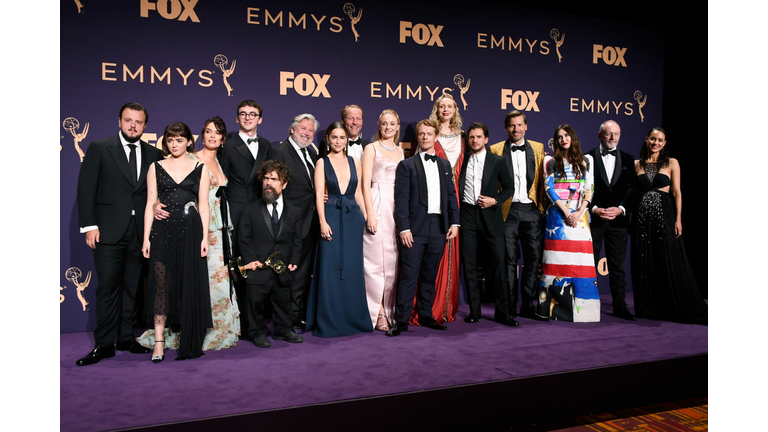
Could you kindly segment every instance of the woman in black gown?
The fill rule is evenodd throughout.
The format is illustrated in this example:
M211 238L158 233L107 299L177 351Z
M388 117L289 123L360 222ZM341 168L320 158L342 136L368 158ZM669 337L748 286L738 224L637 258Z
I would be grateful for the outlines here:
M373 332L373 326L368 312L363 267L363 235L366 219L364 213L365 207L358 175L360 171L360 160L347 155L347 133L342 122L334 122L327 128L325 140L328 148L322 149L326 154L316 163L315 178L316 204L320 226L320 239L308 302L307 329L313 329L313 336L326 337L344 336L362 332Z
M146 312L148 321L154 322L155 345L151 360L157 364L164 359L164 330L166 326L175 330L180 330L180 343L176 360L200 357L203 353L202 347L207 328L213 327L211 314L206 255L208 251L208 226L209 210L208 204L209 174L204 164L186 155L194 150L194 139L188 126L180 122L174 122L167 126L163 134L162 149L166 159L156 162L149 167L147 178L147 201L145 213L145 225L142 252L149 261L147 300ZM153 206L157 200L165 204L170 217L160 220L153 220Z
M631 215L631 258L633 290L636 314L641 318L689 323L708 324L708 306L698 288L683 245L681 216L682 204L680 185L680 166L677 160L669 157L664 129L656 127L649 132L641 149L640 159L635 161L635 171L637 176Z

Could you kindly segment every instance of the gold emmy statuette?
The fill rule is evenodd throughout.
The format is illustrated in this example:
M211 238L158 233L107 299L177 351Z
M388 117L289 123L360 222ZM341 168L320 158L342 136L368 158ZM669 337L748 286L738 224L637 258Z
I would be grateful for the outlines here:
M270 267L278 274L283 274L286 269L286 265L283 261L277 260L273 261L272 259L281 253L281 251L275 251L264 261L264 266Z
M230 275L236 282L242 279L246 279L248 276L247 270L251 270L242 265L242 258L240 257L229 259L228 266ZM257 267L257 269L271 268L278 274L283 274L287 267L283 261L277 260L273 260L277 255L281 254L281 251L275 251L267 257L263 264Z

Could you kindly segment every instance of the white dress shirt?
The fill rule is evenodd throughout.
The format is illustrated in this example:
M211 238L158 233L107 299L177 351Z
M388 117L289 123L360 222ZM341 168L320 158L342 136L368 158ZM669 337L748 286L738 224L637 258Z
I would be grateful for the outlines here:
M479 153L470 155L467 167L464 194L462 198L463 202L473 205L477 205L477 200L480 194L484 169L484 164L486 157L486 151L484 147Z
M420 153L420 154L425 170L427 189L428 207L427 214L441 214L440 202L441 196L440 176L441 174L437 165L438 161L427 161L426 158L427 153ZM435 191L438 193L430 193Z
M251 153L255 161L257 158L259 148L258 135L254 135L253 137L249 137L248 135L241 131L239 131L239 135ZM248 142L249 139L254 139L257 140L250 143Z
M512 202L527 203L532 203L533 201L529 198L528 193L529 186L526 181L527 170L526 157L525 151L510 151L514 172L514 184L515 186L513 198ZM511 147L524 147L524 143L519 146L512 144Z

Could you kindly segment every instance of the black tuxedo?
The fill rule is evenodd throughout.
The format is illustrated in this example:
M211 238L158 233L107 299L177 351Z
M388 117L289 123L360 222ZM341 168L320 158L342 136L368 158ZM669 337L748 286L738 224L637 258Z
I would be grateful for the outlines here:
M227 193L233 226L237 229L240 217L246 206L261 196L262 186L257 177L258 171L261 165L267 158L271 145L270 141L265 138L259 136L257 156L256 160L239 134L235 134L227 140L219 155L219 159L222 169L228 180Z
M419 287L419 297L417 302L419 317L431 317L435 290L435 282L439 265L446 243L446 235L451 225L459 225L459 215L450 162L442 158L437 158L436 162L438 168L440 188L434 191L428 191L424 163L418 153L417 154L400 162L397 167L395 181L395 221L399 232L410 230L413 237L413 246L409 248L401 246L402 273L398 282L396 317L398 323L407 324L411 314L417 283ZM440 193L440 215L428 215L428 193Z
M275 251L282 252L272 260L279 260L287 265L292 264L296 265L299 261L302 241L298 234L301 229L301 211L287 203L284 196L284 207L276 230L272 227L271 210L262 199L258 199L247 206L241 219L238 237L241 246L242 262L246 264L257 260L262 263ZM291 287L296 273L287 269L281 276L269 268L250 271L245 281L247 289L247 313L249 317L249 335L253 338L268 332L264 321L263 310L264 302L269 296L273 309L274 334L281 334L291 329Z
M301 231L302 247L297 269L295 273L292 289L292 319L295 324L306 319L306 308L317 240L319 233L319 223L315 203L314 179L310 177L303 159L303 155L294 148L288 138L270 150L268 158L281 161L287 165L292 175L287 186L282 192L287 202L299 209L301 216ZM313 165L316 165L317 156L307 148L307 154Z
M492 287L496 309L495 317L509 318L512 307L510 296L506 287L506 275L502 268L501 260L505 252L505 244L504 237L505 225L502 215L502 204L513 195L514 184L506 163L503 158L486 150L479 194L496 199L496 205L483 209L474 203L470 204L463 200L467 183L467 173L471 155L468 151L463 162L458 184L459 188L461 235L461 260L464 267L464 280L467 288L470 311L476 317L480 317L480 292L478 276L478 260L481 255L486 257L485 273L488 286Z
M95 303L97 321L94 336L96 347L112 347L115 342L134 342L133 327L137 319L136 298L142 279L142 270L145 260L141 252L144 227L144 212L147 202L146 178L149 164L162 159L161 151L141 140L138 144L141 154L138 180L134 180L135 173L130 173L128 159L118 134L92 143L88 147L79 173L77 189L78 217L80 227L98 226L100 240L93 251L95 269L98 280Z
M625 307L626 283L624 265L626 254L628 238L628 218L625 213L610 221L606 221L592 213L590 226L592 235L595 264L597 266L603 241L605 241L605 254L608 266L610 287L614 309ZM608 179L599 146L586 153L594 159L595 165L593 198L589 206L591 212L594 207L605 208L623 206L626 210L635 180L634 159L630 154L619 150L612 177Z

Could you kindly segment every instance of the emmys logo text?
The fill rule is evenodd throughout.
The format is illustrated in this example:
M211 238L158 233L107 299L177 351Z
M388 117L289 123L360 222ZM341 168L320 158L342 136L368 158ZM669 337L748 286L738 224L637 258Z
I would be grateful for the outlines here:
M621 115L630 116L634 114L634 104L630 102L620 101L611 101L589 100L578 98L570 98L569 109L572 112L583 112L603 114Z
M440 34L443 29L442 25L425 24L417 23L415 26L412 22L406 21L400 21L399 43L406 43L406 38L410 38L418 44L422 45L444 47Z
M484 33L477 33L477 47L484 49L497 49L511 51L517 51L521 53L525 52L531 54L550 55L550 41L524 38L520 37L516 39L512 37L504 36L497 37L494 35L490 35L490 40L488 34Z
M184 70L178 67L175 68L167 67L164 70L150 66L147 68L143 65L131 69L127 64L119 65L115 63L102 62L101 73L101 81L121 81L123 82L136 81L143 84L147 78L150 83L163 83L170 85L179 81L185 86L189 85L191 81L197 78L196 84L202 87L209 87L213 85L213 80L211 77L213 71L205 69L198 70L195 75L195 69Z
M536 91L505 89L501 88L501 109L507 110L510 103L516 110L525 111L541 112L537 104L537 99L541 92Z
M282 28L286 24L288 28L299 27L305 30L309 22L310 27L320 31L325 28L335 33L340 33L343 29L341 23L344 18L337 16L333 16L329 18L325 15L319 16L309 13L309 20L306 12L299 15L295 15L291 12L280 11L275 13L264 8L262 16L260 8L247 7L246 24L272 26L276 25Z
M200 23L200 20L194 10L198 0L158 0L154 2L147 0L140 0L140 16L145 18L149 17L149 11L156 11L162 17L169 20L175 19L182 21L190 20L194 22Z
M332 75L309 74L301 73L296 76L294 72L280 71L280 95L286 95L289 88L294 90L299 95L304 96L332 98L326 86Z
M427 85L421 85L413 87L408 84L394 84L378 82L370 82L370 98L386 98L384 99L394 98L402 100L404 98L407 100L413 99L422 100L422 88L425 90L424 95L429 94L430 101L434 101L436 96L446 93L452 93L452 89L448 87L441 87L439 86L431 87Z
M593 46L593 55L592 64L598 64L598 60L602 59L603 62L608 65L627 67L624 56L628 48L616 47L605 47L601 45L595 44Z

